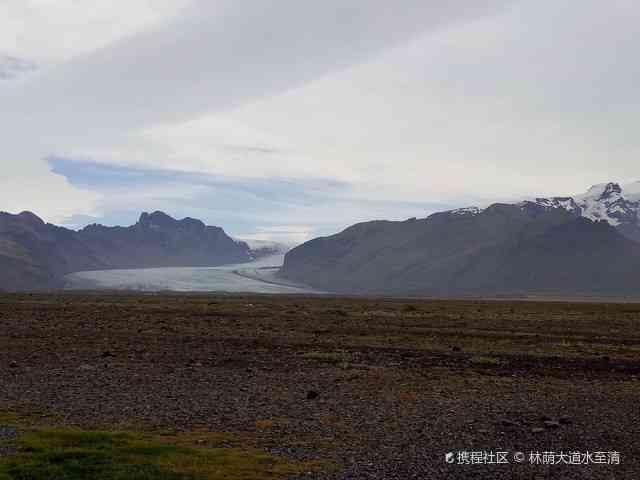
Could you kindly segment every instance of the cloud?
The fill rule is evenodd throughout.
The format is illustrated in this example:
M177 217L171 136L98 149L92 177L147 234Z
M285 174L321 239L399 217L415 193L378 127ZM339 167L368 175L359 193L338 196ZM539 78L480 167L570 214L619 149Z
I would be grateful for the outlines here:
M160 209L176 217L190 216L199 218L210 224L222 226L234 235L254 239L266 239L297 243L316 235L332 233L356 222L370 219L373 212L381 212L386 218L403 219L413 216L425 216L430 212L448 207L442 204L394 202L381 202L356 197L353 185L324 178L268 178L232 177L163 169L143 169L109 165L52 156L48 161L53 172L65 178L73 186L98 193L103 200L97 201L94 215L75 215L65 219L66 226L81 227L89 223L102 223L110 225L127 225L135 222L140 212Z
M165 24L129 37L113 45L76 58L45 73L37 79L0 93L5 114L21 117L37 108L39 112L36 122L49 124L57 133L77 134L76 128L81 125L91 125L100 130L125 131L160 123L184 121L211 111L221 111L301 85L329 72L346 67L410 39L415 35L442 25L486 13L489 7L505 4L499 0L434 2L421 0L403 0L391 3L386 0L358 0L315 2L284 0L273 2L245 0L195 1L180 15Z
M329 194L346 190L349 186L345 183L331 179L311 178L298 179L272 178L266 179L246 177L229 177L192 172L171 170L130 168L51 156L48 161L53 173L66 177L73 186L106 192L125 192L134 189L141 191L149 187L158 187L186 185L195 185L209 189L216 189L249 194L259 201L281 202L287 204L306 204L313 203L319 193Z
M5 80L11 80L17 77L33 72L37 69L37 64L29 60L7 55L0 55L0 81Z
M580 192L589 184L611 180L626 181L637 179L640 141L635 133L639 97L634 81L640 72L636 42L640 8L636 1L552 0L493 1L359 0L322 2L217 0L194 2L143 27L127 27L129 35L106 47L70 53L67 62L0 85L0 127L5 131L1 209L32 208L52 219L78 214L101 217L124 211L128 200L136 206L155 202L194 215L234 222L238 230L249 233L279 225L308 225L311 217L323 231L354 220L418 215L429 205L462 205L521 196ZM107 180L79 181L78 171L50 171L44 159L52 155L91 162L131 170L170 171L178 180L112 195ZM284 178L309 188L305 180L326 179L349 186L336 193L330 185L320 185L307 204L280 183ZM228 179L238 188L183 180L182 174ZM282 202L256 196L260 186L283 190ZM263 204L251 209L248 199Z
M421 36L370 61L327 76L311 84L237 109L229 117L254 129L288 133L311 158L340 158L350 165L352 180L364 185L385 185L388 198L415 200L427 198L461 202L503 199L540 194L569 194L583 191L591 184L610 180L626 182L639 178L640 141L635 133L635 111L640 99L634 80L640 75L640 62L637 58L636 27L640 18L640 4L628 2L571 1L522 1L497 15L488 16Z
M50 63L68 59L74 56L107 46L114 41L140 30L157 24L163 19L176 15L190 0L111 0L107 2L79 2L75 0L4 0L0 4L0 17L2 21L0 32L0 51L6 51L13 55L36 59L43 63Z
M316 226L300 224L301 225L277 225L266 227L258 227L255 233L244 234L241 239L250 242L250 246L252 240L263 241L271 241L281 243L290 246L295 246L311 239L318 235Z
M154 128L190 121L203 115L223 111L300 86L321 76L367 59L422 32L491 12L506 2L499 0L437 2L420 0L403 0L391 3L386 0L358 0L314 2L283 0L276 2L241 0L195 0L173 18L99 49L72 55L68 61L43 69L36 75L0 86L0 128L11 133L2 153L9 163L0 182L4 194L0 208L14 208L17 202L54 220L67 212L91 213L95 199L88 193L65 184L65 180L46 173L44 157L55 152L73 152L120 151L123 158L140 151L146 162L165 161L167 149L151 143L145 133ZM26 178L37 179L38 188L21 189L19 185ZM46 5L33 3L39 15L47 13ZM101 46L105 39L88 44ZM10 10L21 6L11 1ZM55 206L47 199L56 196Z

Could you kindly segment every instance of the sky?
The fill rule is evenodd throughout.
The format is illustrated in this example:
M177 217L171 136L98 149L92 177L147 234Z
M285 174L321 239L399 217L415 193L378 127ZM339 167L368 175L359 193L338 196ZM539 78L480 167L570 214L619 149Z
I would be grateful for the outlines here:
M0 3L0 127L3 132L0 186L0 211L33 211L48 221L78 228L90 223L131 224L142 211L162 210L176 217L195 216L240 238L301 242L318 235L332 234L358 221L422 217L439 210L544 195L567 195L585 192L591 184L612 181L627 183L640 179L638 120L640 63L637 54L640 4L632 0L397 0L326 0L322 2L291 0L115 0L91 3L71 0L5 0Z

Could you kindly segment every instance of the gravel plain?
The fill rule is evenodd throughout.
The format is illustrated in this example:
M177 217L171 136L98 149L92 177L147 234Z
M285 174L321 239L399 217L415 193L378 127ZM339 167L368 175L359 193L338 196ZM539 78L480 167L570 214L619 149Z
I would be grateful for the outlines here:
M35 412L46 421L96 428L228 432L233 436L223 444L253 446L293 460L319 459L332 466L296 477L324 479L640 479L640 305L611 303L343 298L322 296L74 294L0 295L0 411ZM589 464L567 464L561 453L590 452ZM0 426L0 444L16 432L9 425ZM531 464L544 452L560 464ZM492 455L504 452L509 463L491 463Z

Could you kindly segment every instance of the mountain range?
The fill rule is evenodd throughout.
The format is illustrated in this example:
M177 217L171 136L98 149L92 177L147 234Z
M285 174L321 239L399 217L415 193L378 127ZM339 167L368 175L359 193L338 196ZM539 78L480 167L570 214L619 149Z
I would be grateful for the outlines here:
M497 203L484 208L472 207L439 212L422 219L413 218L405 221L373 221L356 224L335 235L313 239L289 251L279 275L287 280L335 293L407 295L593 295L636 296L640 293L640 182L624 186L614 183L595 185L582 195L526 199L515 203ZM230 237L222 229L192 218L175 219L159 211L141 214L134 226L112 227L95 224L76 231L46 223L33 213L25 212L16 215L0 212L0 290L30 290L63 288L65 274L79 271L163 267L197 267L248 262L258 257L283 252L283 246L267 242L247 243Z
M287 253L280 276L327 291L361 294L424 295L610 295L637 296L640 292L640 182L623 187L615 183L595 185L584 195L529 199L511 204L494 204L485 208L472 207L436 213L424 219L411 219L403 222L375 221L356 224L335 235L314 239L299 246Z
M0 216L0 290L25 290L61 288L64 284L63 278L65 274L79 271L103 269L188 266L215 266L224 264L248 262L254 258L254 253L245 242L232 239L219 227L207 226L199 220L188 218L177 220L162 212L142 213L137 223L128 227L109 227L95 224L78 231L72 230L46 223L32 212L25 212L15 215L2 212Z

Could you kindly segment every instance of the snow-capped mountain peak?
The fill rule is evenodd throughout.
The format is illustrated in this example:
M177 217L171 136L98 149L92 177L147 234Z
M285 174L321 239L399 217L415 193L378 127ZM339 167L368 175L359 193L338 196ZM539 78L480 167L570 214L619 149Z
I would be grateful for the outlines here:
M576 195L575 197L578 201L587 202L601 202L612 203L622 198L623 198L623 188L617 183L610 182L610 183L594 185L585 193L581 195Z
M600 220L604 220L614 226L618 226L624 223L633 223L638 224L640 209L640 204L636 201L625 197L625 189L616 183L609 183L592 186L585 194L574 197L582 210L581 215L595 221Z
M594 185L584 194L562 197L542 197L527 199L515 205L526 211L547 210L561 208L575 215L587 218L593 221L605 221L616 228L624 235L634 240L640 241L640 181L624 185L612 182ZM477 215L483 210L475 207L470 207L450 211L455 215Z

